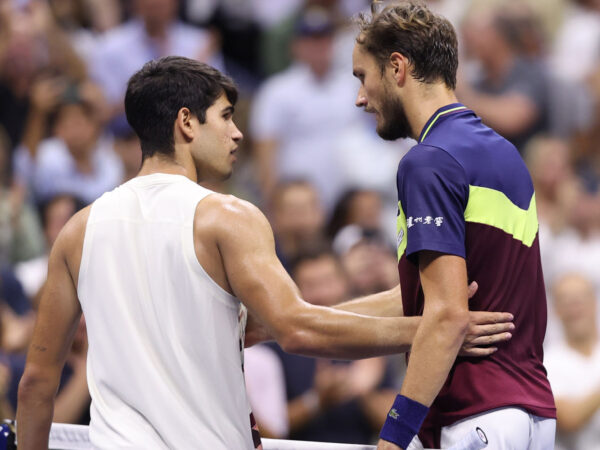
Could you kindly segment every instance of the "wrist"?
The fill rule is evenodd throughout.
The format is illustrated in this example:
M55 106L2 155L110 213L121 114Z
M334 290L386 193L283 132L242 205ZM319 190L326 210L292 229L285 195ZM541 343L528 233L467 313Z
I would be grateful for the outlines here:
M387 417L380 434L380 438L393 443L404 449L406 449L415 436L419 431L424 420L430 408L422 404L402 395L398 395Z

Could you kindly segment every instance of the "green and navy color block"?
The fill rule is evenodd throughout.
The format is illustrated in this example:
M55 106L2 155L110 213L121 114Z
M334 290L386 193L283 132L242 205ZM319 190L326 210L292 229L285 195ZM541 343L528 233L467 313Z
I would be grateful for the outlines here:
M546 302L538 240L538 227L534 189L528 170L515 147L482 123L474 113L461 104L451 104L437 111L425 126L416 146L411 149L400 162L397 179L398 195L398 259L404 309L406 316L422 314L424 301L419 279L418 258L419 251L429 250L465 258L470 281L478 281L479 290L470 303L471 310L510 311L515 317L516 330L511 341L501 345L498 352L485 359L458 358L446 383L432 407L422 433L426 446L440 445L434 438L440 427L481 412L504 406L515 405L543 417L556 417L553 398L542 362L543 354L542 346L546 325Z

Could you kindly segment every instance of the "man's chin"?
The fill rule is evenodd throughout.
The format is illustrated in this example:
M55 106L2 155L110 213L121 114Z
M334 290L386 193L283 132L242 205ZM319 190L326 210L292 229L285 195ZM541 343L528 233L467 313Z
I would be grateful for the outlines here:
M408 133L397 130L396 129L392 130L382 127L378 127L376 130L377 134L383 139L387 141L394 141L400 139L406 138L409 136Z

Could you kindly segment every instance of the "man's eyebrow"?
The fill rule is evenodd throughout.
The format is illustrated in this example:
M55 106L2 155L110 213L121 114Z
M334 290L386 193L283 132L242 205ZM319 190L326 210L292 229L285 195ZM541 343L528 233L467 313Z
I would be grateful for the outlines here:
M228 106L222 110L222 114L229 114L233 115L235 110L234 106L230 105Z

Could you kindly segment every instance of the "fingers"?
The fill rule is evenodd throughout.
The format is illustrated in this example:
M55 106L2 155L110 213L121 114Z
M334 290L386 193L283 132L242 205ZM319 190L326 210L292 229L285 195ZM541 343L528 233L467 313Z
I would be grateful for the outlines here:
M491 355L497 351L497 347L473 347L471 348L464 348L459 352L459 356L474 357L483 357Z
M478 283L475 281L474 281L470 283L468 287L468 298L470 299L474 296L478 289Z
M515 318L511 313L501 312L479 311L473 311L469 313L471 322L477 325L490 324L510 322Z
M467 333L467 337L473 337L473 338L481 336L494 335L500 333L509 332L515 329L513 322L503 322L505 323L500 323L480 325L474 325L470 327Z
M487 346L507 341L512 338L512 334L508 332L501 333L476 337L469 339L468 345L469 347L474 346L483 346L483 345Z

